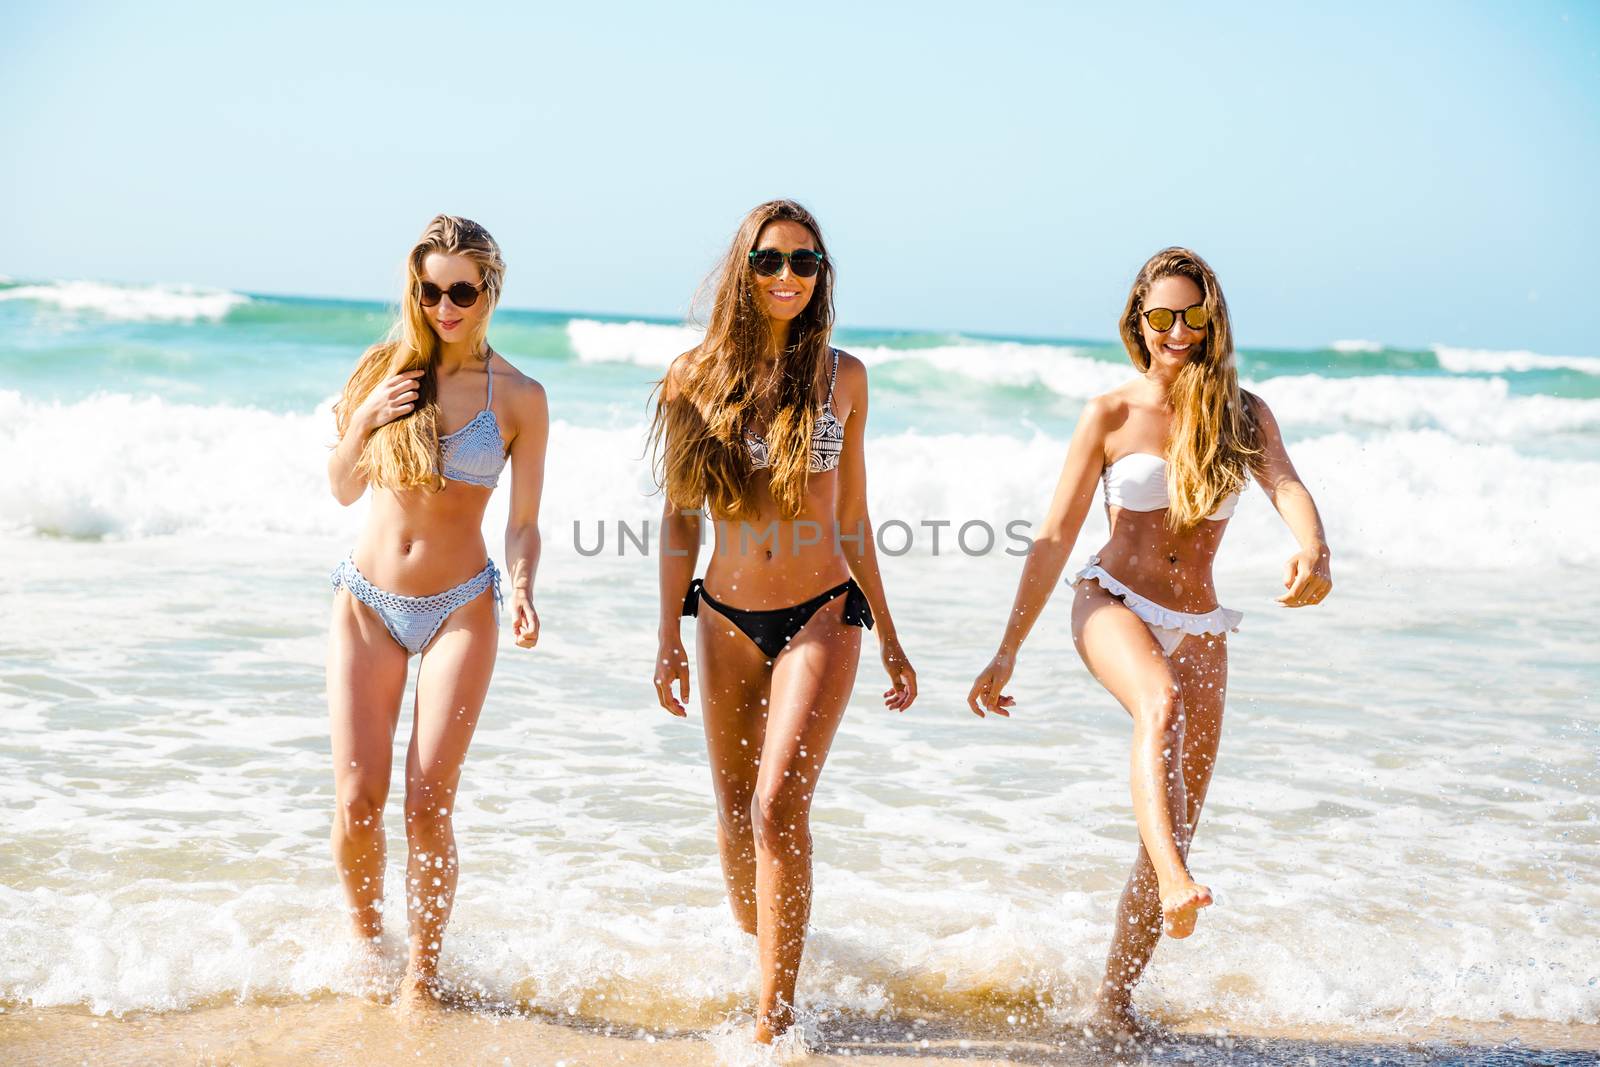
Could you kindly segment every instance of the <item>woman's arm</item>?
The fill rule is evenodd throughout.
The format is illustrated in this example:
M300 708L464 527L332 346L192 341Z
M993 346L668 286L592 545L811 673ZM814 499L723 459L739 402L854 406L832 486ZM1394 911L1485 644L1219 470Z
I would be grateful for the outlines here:
M533 586L542 546L538 523L542 494L549 425L547 393L541 383L528 379L515 393L513 400L517 433L510 446L512 484L505 545L513 617L512 634L518 647L531 648L536 644L539 634L539 620L533 604Z
M1114 419L1114 402L1100 396L1088 402L1075 430L1048 511L1029 550L999 648L988 667L978 677L968 695L969 707L982 718L985 709L1006 717L1013 698L1002 695L1021 647L1055 589L1096 493L1096 486L1104 466L1104 442Z
M864 443L868 411L868 377L864 363L841 351L835 397L848 403L844 440L839 467L835 513L839 548L871 609L882 657L892 688L884 694L886 707L903 712L916 698L916 675L901 647L883 589L875 547L875 538L866 500L866 471Z
M1301 548L1286 564L1284 582L1287 592L1277 600L1289 608L1320 603L1332 589L1330 553L1321 519L1312 497L1300 479L1291 461L1275 418L1264 401L1252 394L1246 394L1252 406L1261 434L1263 461L1255 476Z
M683 603L696 569L701 535L701 513L680 509L669 500L664 505L661 522L661 540L658 550L658 574L660 594L658 629L658 649L654 683L661 706L676 716L685 717L690 685L687 655L682 643L680 629ZM671 693L674 681L679 685L679 697L675 699Z
M348 506L360 498L367 486L366 477L357 468L366 441L375 430L412 410L418 397L418 379L425 373L422 369L393 376L379 384L354 411L330 457L328 475L331 493L341 505Z
M661 707L679 717L686 717L690 683L687 656L681 638L682 607L697 565L701 533L701 513L678 507L669 497L664 500L661 522L661 537L657 552L659 591L658 648L653 681ZM670 368L663 384L660 403L664 405L675 401L680 358ZM678 682L680 695L676 700L672 693L673 682Z

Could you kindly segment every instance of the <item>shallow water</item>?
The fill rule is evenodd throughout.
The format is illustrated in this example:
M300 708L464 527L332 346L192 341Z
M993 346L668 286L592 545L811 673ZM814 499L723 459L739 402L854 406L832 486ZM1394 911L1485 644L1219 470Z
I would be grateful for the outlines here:
M1324 607L1290 613L1271 602L1291 542L1258 490L1245 493L1218 571L1223 602L1247 614L1230 643L1232 689L1220 763L1192 862L1218 898L1191 941L1162 946L1139 997L1153 1018L1396 1035L1441 1019L1600 1024L1599 663L1592 635L1600 403L1584 364L1541 367L1510 354L1328 352L1246 356L1329 523L1338 587ZM329 398L381 309L251 299L216 313L133 320L37 300L3 300L0 546L0 793L9 817L0 845L0 1003L134 1013L356 992L326 840L332 802L322 677L331 566L347 551L363 509L339 510L321 484ZM872 639L814 811L817 898L801 991L807 1012L964 1020L977 1032L1010 1015L1061 1026L1082 1011L1099 973L1115 900L1136 845L1127 792L1128 721L1076 660L1058 596L1022 653L1012 721L974 719L965 690L991 653L1020 568L1014 557L931 550L923 519L1038 520L1081 399L1127 374L1103 345L861 335L875 389L869 452L873 517L913 524L916 546L882 561L891 604L923 694L905 717L882 711L883 674ZM632 1026L711 1029L754 993L753 945L733 927L722 898L698 709L685 724L653 706L655 560L616 552L615 521L653 518L640 418L649 381L687 336L680 326L528 316L496 344L551 387L552 433L537 651L503 648L456 809L463 876L444 960L448 976L495 999ZM303 350L295 383L254 394L255 370ZM573 549L574 521L590 545L600 520L613 524L606 553L589 559ZM80 364L46 373L41 356L71 345ZM506 498L500 493L485 525L496 558ZM954 411L979 412L973 434L949 433ZM1095 516L1074 558L1097 548L1105 520ZM392 844L401 832L398 795L387 816ZM392 932L386 947L396 977L403 947Z

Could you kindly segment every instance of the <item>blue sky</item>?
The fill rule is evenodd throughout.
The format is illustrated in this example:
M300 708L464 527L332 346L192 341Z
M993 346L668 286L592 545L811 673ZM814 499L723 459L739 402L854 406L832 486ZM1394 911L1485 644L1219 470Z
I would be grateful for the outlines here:
M845 324L1109 338L1131 277L1146 255L1171 242L1191 245L1219 270L1244 345L1313 345L1341 338L1600 354L1591 250L1600 228L1600 3L1258 4L818 3L262 5L249 14L220 4L11 5L0 49L0 130L10 157L0 172L0 273L16 277L192 282L262 292L393 298L402 254L433 212L465 213L491 228L509 258L508 306L678 316L747 208L775 194L797 197L818 213L840 270L839 305Z

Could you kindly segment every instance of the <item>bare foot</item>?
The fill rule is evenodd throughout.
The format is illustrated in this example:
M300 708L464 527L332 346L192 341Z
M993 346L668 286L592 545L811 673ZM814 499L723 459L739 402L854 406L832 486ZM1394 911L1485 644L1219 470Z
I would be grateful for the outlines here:
M437 976L422 975L408 969L394 998L393 1008L402 1017L415 1020L431 1017L443 1009L439 994L439 985Z
M1178 939L1186 938L1192 934L1196 925L1198 909L1208 906L1213 902L1211 890L1190 880L1170 891L1162 893L1160 901L1164 920L1164 932L1167 936Z
M1125 996L1109 997L1103 994L1097 998L1093 1009L1081 1024L1086 1037L1096 1045L1133 1046L1148 1040L1152 1035L1151 1027L1133 1011L1130 999Z
M754 1039L756 1043L770 1045L793 1025L794 1015L792 1008L780 1005L766 1012L758 1012L755 1024Z
M361 938L351 946L349 960L350 973L361 995L374 999L381 999L381 991L384 984L385 963L378 938Z

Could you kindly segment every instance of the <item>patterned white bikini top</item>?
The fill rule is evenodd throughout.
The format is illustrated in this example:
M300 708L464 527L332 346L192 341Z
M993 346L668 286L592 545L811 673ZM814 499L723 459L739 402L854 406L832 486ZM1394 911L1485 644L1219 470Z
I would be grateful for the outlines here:
M838 350L830 348L833 358L828 393L821 411L816 418L810 444L808 467L809 473L819 473L835 469L838 465L844 439L844 425L835 418L831 405L838 361ZM764 437L748 431L745 435L753 470L770 467L769 447Z
M1116 507L1131 511L1149 512L1168 508L1167 463L1163 457L1148 453L1134 452L1120 458L1103 469L1104 497L1107 507ZM1239 498L1237 491L1221 499L1217 508L1207 519L1213 521L1222 521L1232 516Z
M493 372L490 367L487 371L488 384L485 406L465 425L454 433L440 436L442 475L447 479L461 481L487 488L494 488L507 459L506 449L492 405Z

